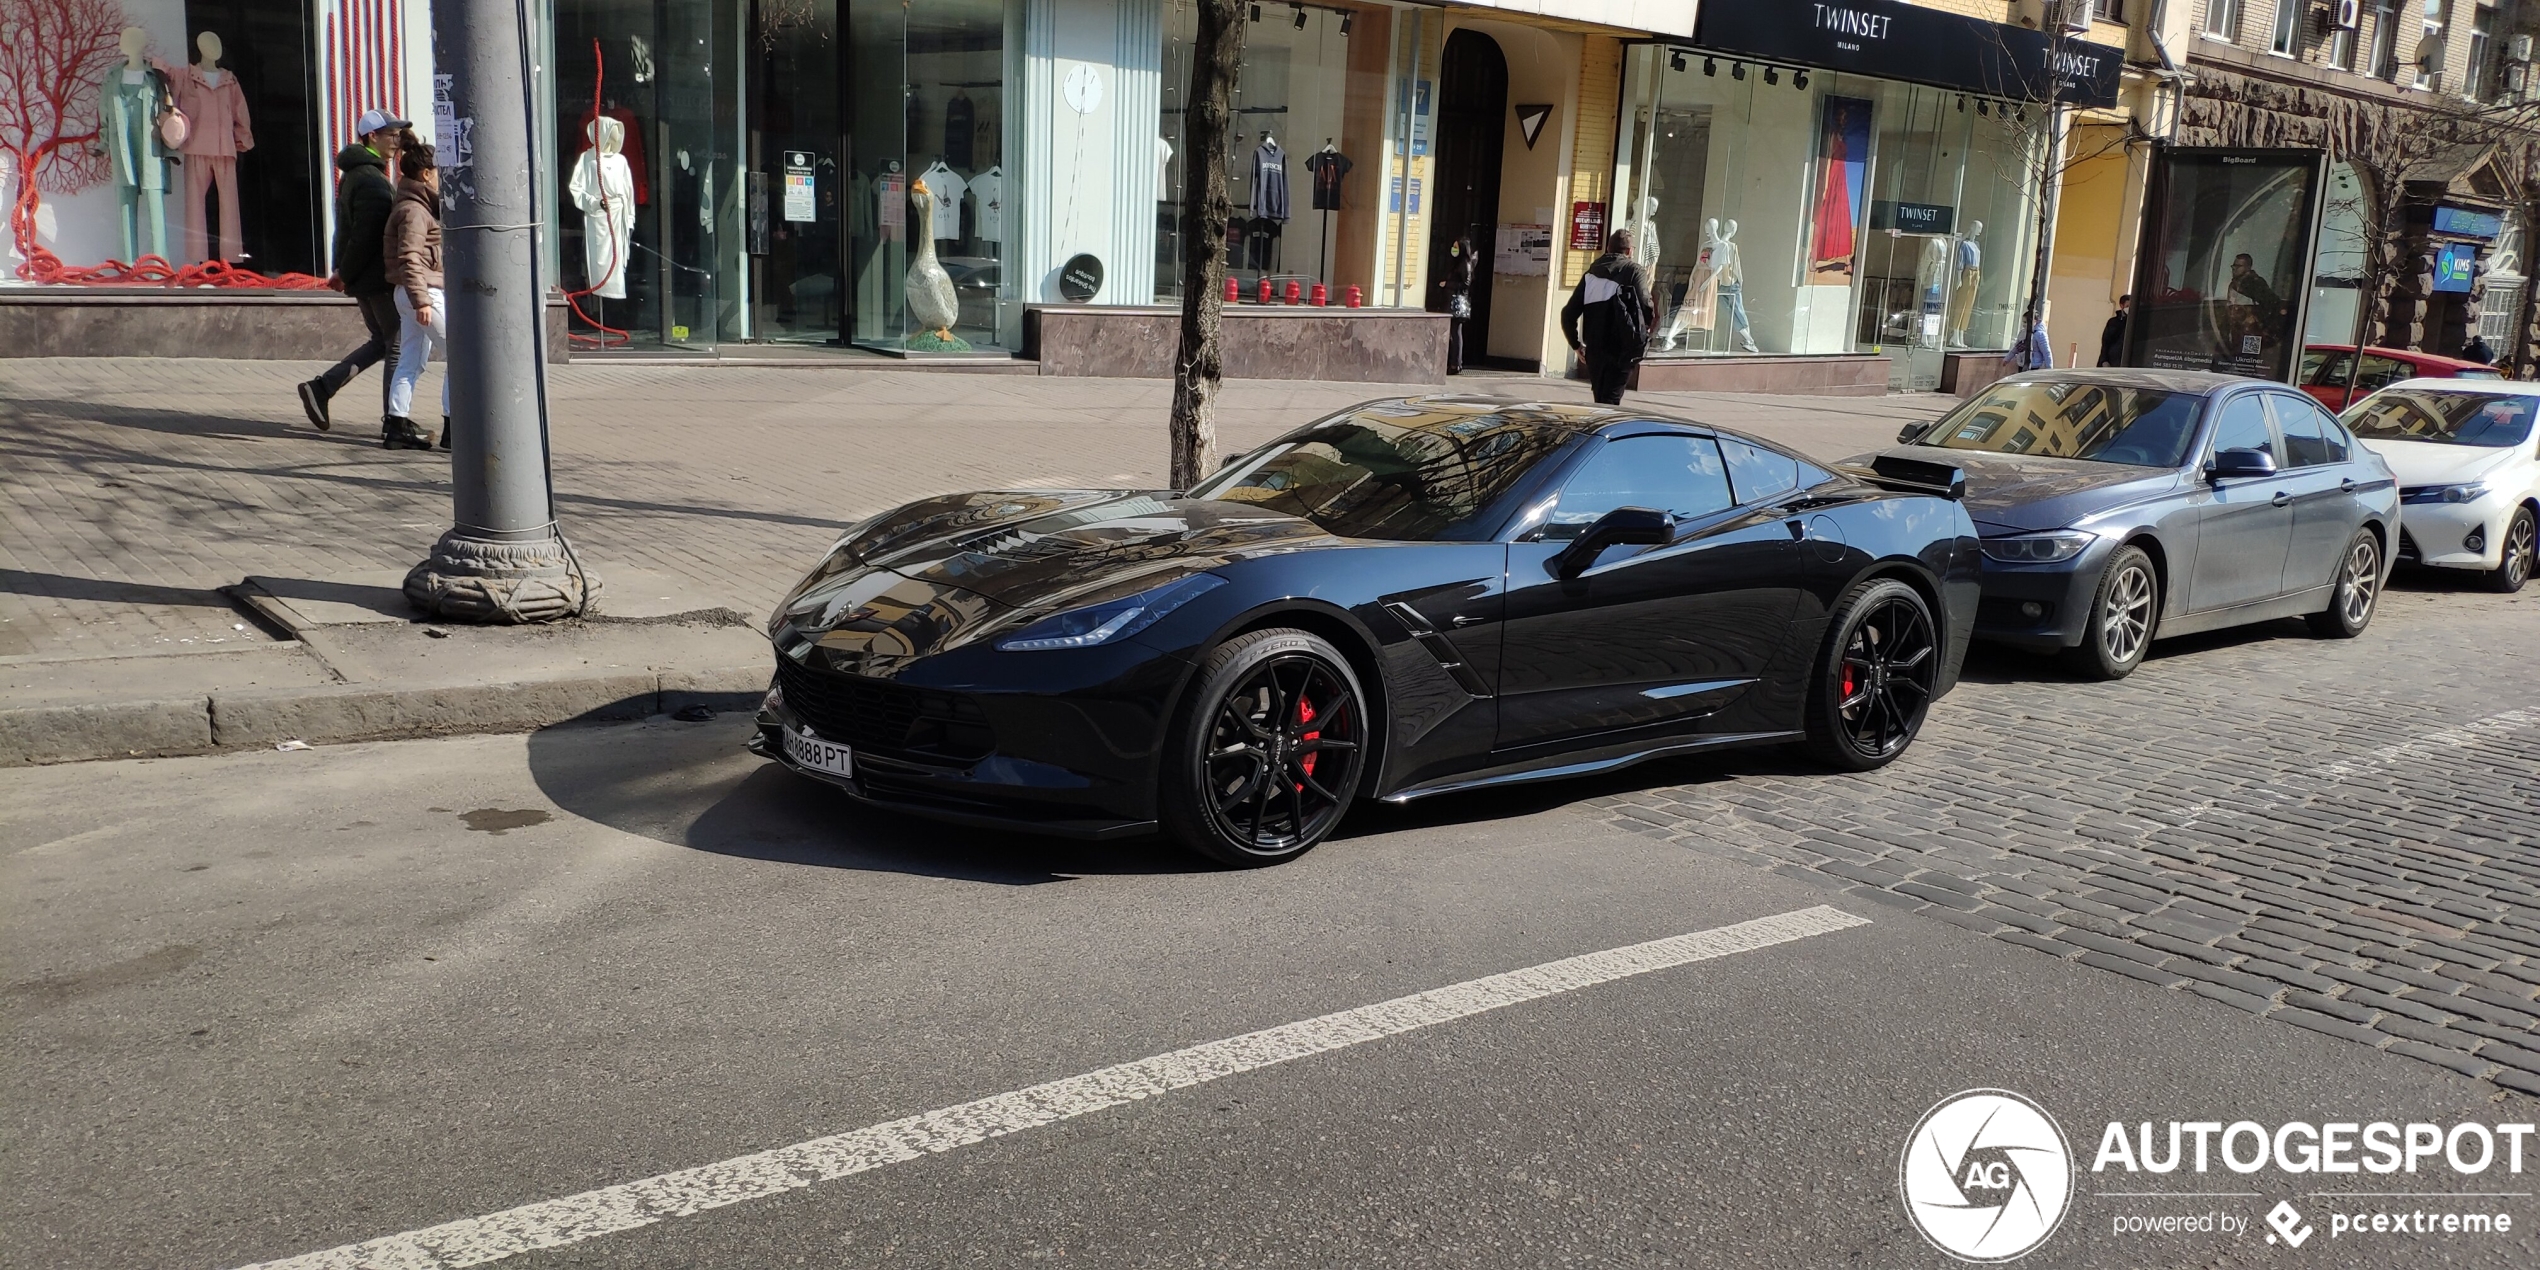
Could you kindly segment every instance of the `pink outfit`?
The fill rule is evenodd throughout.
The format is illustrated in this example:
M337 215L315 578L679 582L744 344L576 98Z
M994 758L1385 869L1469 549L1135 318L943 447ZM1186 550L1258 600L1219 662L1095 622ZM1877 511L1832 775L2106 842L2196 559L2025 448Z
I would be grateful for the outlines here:
M173 85L177 107L187 116L190 131L181 149L185 181L187 260L211 259L203 209L206 192L217 189L220 231L218 259L234 262L244 255L240 241L237 155L254 147L248 107L236 73L225 70L215 71L216 84L197 66L155 62Z

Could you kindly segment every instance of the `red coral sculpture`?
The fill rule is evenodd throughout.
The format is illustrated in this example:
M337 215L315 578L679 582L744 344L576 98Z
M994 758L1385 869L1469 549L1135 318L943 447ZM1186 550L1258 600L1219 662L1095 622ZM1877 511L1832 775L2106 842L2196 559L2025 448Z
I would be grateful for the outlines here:
M36 242L36 216L42 190L71 195L108 177L107 157L95 145L100 127L95 89L118 58L117 38L127 20L116 0L0 0L0 162L15 179L16 193L9 210L9 225L21 262L16 271L21 278L33 278L37 260L51 255Z

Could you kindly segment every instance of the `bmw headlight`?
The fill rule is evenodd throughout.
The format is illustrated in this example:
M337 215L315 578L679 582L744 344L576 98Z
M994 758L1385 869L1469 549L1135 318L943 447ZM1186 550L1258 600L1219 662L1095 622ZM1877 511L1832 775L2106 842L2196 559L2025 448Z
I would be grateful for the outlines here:
M1981 548L1988 557L2003 563L2037 564L2062 562L2076 557L2094 541L2096 536L2085 532L2066 531L1988 538L1981 539Z
M2486 496L2491 491L2484 481L2452 485L2420 487L2406 492L2403 502L2425 504L2431 503L2462 504L2474 502Z
M1063 612L1044 618L997 642L998 650L1012 652L1066 649L1096 646L1136 634L1192 600L1224 584L1224 579L1202 572L1123 598Z

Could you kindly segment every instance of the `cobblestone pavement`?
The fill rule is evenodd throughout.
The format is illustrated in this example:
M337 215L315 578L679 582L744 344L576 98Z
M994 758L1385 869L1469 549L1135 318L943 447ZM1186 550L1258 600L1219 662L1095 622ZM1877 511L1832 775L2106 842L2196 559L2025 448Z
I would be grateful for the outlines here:
M2132 678L2109 685L2068 682L2045 661L1977 650L1965 685L1941 703L1906 758L1869 776L1838 782L1769 757L1679 767L1581 807L1622 827L1818 882L2047 953L2540 1095L2540 673L2540 588L2504 598L2403 575L2367 634L2353 641L2314 640L2296 621L2163 643Z
M0 657L85 656L194 649L260 639L213 589L255 574L330 580L411 566L448 524L450 495L444 456L379 450L376 424L357 413L376 381L366 376L347 389L335 431L318 434L303 421L292 385L320 368L312 364L120 359L0 360ZM849 522L928 493L1006 485L1153 485L1163 480L1168 383L945 373L577 364L555 369L551 431L560 519L598 573L635 570L675 580L703 600L757 613ZM1949 403L1933 396L1830 400L1665 393L1638 399L1781 437L1815 453L1840 457L1885 441L1903 419L1927 417ZM1245 448L1333 408L1418 387L1375 384L1235 381L1221 398L1221 443ZM1583 384L1478 374L1456 381L1457 391L1585 401Z

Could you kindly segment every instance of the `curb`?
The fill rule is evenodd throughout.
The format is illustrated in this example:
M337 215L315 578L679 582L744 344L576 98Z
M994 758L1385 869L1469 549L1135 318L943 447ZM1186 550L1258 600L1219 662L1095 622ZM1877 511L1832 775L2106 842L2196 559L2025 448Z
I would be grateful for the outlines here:
M768 672L764 665L414 688L338 685L317 688L245 689L174 699L0 709L0 768L97 760L179 756L274 746L291 739L318 745L470 734L528 732L570 721L638 719L699 704L724 712L755 708L765 692Z

